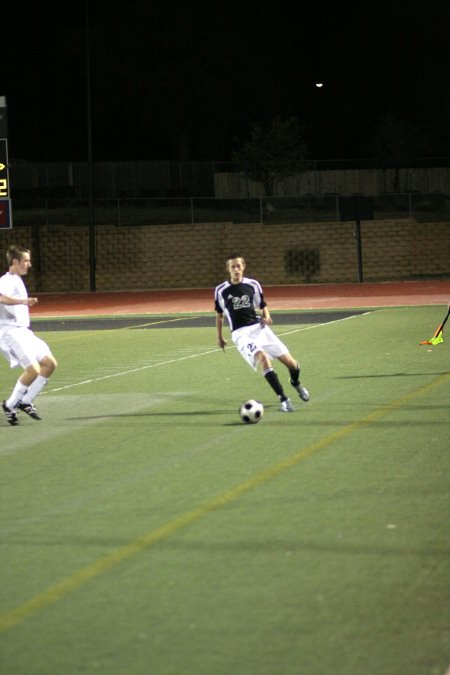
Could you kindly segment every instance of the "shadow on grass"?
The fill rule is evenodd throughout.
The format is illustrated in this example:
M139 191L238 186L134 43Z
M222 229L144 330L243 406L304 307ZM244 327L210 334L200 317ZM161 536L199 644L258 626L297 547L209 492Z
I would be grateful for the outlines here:
M247 540L206 542L199 541L191 542L185 541L181 542L173 540L162 542L160 545L175 549L216 552L232 551L244 553L276 552L286 554L316 552L329 553L345 555L373 555L416 556L426 558L448 557L448 550L444 547L440 548L410 547L401 544L385 545L359 545L354 543L338 542L323 543L315 541L300 540L252 541Z
M169 418L181 417L210 416L231 414L229 410L223 410L207 411L204 410L200 411L183 411L185 412L167 411L158 412L152 411L146 411L123 413L113 413L97 415L67 417L67 419L74 420L90 420L112 418L118 418L122 417L126 418L133 417L133 418L140 417L171 417Z
M325 542L285 539L258 541L241 540L213 541L181 541L172 539L159 542L159 546L168 549L201 554L228 553L252 554L259 553L274 553L288 555L306 554L311 552L338 555L364 555L371 556L376 555L402 557L415 557L432 559L447 558L448 552L447 548L429 547L415 547L399 544L385 545L368 545L342 542ZM87 536L64 536L59 533L53 538L42 539L41 535L35 537L29 536L14 535L6 538L8 543L39 547L71 546L72 548L89 547L112 549L128 545L130 539L115 537Z
M446 375L450 374L450 371L444 371L442 372L430 372L412 373L398 372L390 373L372 374L350 375L337 376L333 379L358 379L377 378L394 377L429 376L439 376Z

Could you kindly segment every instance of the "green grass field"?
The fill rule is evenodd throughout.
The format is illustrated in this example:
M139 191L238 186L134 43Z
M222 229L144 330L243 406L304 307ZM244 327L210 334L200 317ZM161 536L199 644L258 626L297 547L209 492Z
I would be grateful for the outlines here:
M22 416L20 427L10 427L1 419L1 565L0 674L10 675L444 675L449 663L449 502L450 392L449 341L433 347L419 346L420 340L431 337L445 310L442 306L379 309L332 323L289 324L273 327L302 365L302 378L312 397L307 405L295 397L296 413L279 413L276 398L260 374L254 374L231 346L224 353L215 347L215 328L180 328L172 319L165 328L40 332L36 321L33 329L49 342L60 366L36 404L44 419L41 423ZM249 397L264 402L265 416L257 426L241 423L236 409ZM19 374L2 362L0 396L5 399ZM289 389L287 371L277 362L276 370ZM137 326L153 320L136 317Z

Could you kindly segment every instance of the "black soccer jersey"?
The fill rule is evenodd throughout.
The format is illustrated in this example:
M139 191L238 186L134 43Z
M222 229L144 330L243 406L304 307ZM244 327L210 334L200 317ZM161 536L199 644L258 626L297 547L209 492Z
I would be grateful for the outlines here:
M258 309L263 309L267 304L264 299L262 288L258 281L250 278L244 277L241 282L237 284L233 284L229 281L224 282L215 288L215 308L216 312L223 313L227 318L231 332L242 327L252 325L258 323L260 319L256 311Z

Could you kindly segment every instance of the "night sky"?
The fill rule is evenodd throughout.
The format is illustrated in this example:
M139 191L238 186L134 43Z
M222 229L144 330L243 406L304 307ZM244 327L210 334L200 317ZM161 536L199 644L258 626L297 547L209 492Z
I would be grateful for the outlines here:
M370 156L370 142L383 119L390 117L418 133L418 155L445 156L449 153L450 87L449 47L450 5L448 0L345 2L295 2L259 0L130 0L123 2L89 0L90 68L93 160L201 160L230 161L232 150L248 137L251 124L295 116L304 127L312 159L359 158ZM49 161L85 161L87 157L87 76L85 2L44 1L31 4L12 1L2 19L3 66L0 70L0 92L8 101L10 160Z

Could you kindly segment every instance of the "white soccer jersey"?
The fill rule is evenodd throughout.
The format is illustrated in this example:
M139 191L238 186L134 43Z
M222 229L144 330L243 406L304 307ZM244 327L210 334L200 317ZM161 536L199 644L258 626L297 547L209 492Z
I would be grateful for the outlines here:
M29 327L30 323L29 308L27 305L6 305L0 302L0 326L12 325L14 326ZM8 272L0 278L0 295L3 295L14 298L27 298L28 294L24 283L22 279L19 275Z

